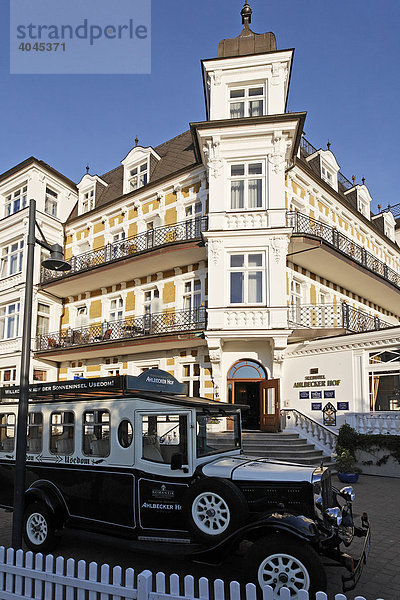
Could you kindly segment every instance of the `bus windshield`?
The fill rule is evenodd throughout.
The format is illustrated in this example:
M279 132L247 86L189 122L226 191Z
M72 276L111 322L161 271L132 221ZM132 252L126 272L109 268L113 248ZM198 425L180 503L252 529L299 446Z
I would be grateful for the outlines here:
M197 414L197 424L196 422L197 432L196 436L197 442L197 457L201 457L213 454L241 449L240 412L228 414Z

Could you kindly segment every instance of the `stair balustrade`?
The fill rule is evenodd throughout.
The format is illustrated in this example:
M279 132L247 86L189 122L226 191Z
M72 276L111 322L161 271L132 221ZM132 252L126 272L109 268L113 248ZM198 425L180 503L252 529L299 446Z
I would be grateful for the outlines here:
M281 426L282 430L292 430L301 433L308 441L327 454L331 454L335 451L337 438L337 434L296 409L281 409Z

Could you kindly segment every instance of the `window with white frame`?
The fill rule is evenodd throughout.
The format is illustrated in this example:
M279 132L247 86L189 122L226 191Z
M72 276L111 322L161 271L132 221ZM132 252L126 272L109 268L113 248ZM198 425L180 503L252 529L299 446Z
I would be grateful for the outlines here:
M83 327L87 325L88 323L88 309L86 305L81 305L76 307L76 326L79 327Z
M200 397L200 365L197 363L191 363L187 364L182 364L182 382L187 383L188 385L188 396L196 397Z
M146 161L133 168L129 169L129 186L131 191L140 188L148 183L148 161Z
M8 216L17 212L21 210L27 206L27 185L23 185L23 186L17 189L6 195L5 210L5 216Z
M17 372L16 367L13 367L9 368L4 368L0 370L0 382L2 386L7 386L16 385L17 381Z
M0 339L4 340L14 338L18 336L19 326L19 322L20 302L15 302L6 305L0 306Z
M37 324L37 335L47 335L49 331L50 315L50 306L40 302L38 303Z
M189 311L199 309L201 305L202 289L201 282L199 278L194 280L184 282L183 307L183 309Z
M322 178L323 179L332 186L334 185L334 173L325 166L327 165L322 164L321 168L321 172Z
M297 324L301 324L301 310L303 294L302 291L302 286L301 282L295 279L292 279L290 287L290 308L291 316L290 320Z
M264 112L264 86L253 86L251 87L243 87L230 90L229 100L230 108L230 118L237 118L263 116Z
M82 213L85 213L90 211L94 209L95 205L95 192L94 187L83 194L82 205Z
M45 208L45 212L50 215L54 217L57 217L58 202L58 196L57 192L56 192L47 186L46 187Z
M47 372L46 370L38 369L34 369L33 374L33 380L35 381L42 382L46 382L47 380Z
M123 319L124 311L124 304L123 299L122 297L118 297L110 300L109 322L110 321L118 321Z
M202 203L199 201L185 206L185 218L187 219L191 219L196 217L200 217L202 214Z
M230 208L233 210L250 210L264 207L264 187L265 169L263 161L257 162L249 162L233 164L230 165Z
M2 249L1 262L1 278L5 278L20 272L22 271L24 241L20 240L7 245Z
M263 252L251 253L231 254L229 258L230 300L230 304L263 304L265 301L264 283L265 277L265 257Z

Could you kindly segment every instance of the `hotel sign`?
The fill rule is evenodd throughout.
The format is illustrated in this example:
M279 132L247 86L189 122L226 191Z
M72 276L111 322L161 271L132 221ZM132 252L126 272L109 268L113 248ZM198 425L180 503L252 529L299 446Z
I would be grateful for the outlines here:
M330 387L339 386L342 380L338 379L327 379L325 375L321 375L309 375L305 376L303 381L294 382L293 388L302 388L323 387Z

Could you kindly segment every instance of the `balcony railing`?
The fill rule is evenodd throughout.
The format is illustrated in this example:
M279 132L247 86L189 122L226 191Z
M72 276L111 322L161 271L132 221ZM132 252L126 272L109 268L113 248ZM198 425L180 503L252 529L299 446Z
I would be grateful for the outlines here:
M155 335L159 336L175 332L187 332L206 329L206 311L204 306L192 310L172 311L127 318L123 320L104 322L100 324L94 324L79 328L64 330L37 336L36 351L44 351L56 349L61 349L84 345L101 344L118 340L127 340Z
M56 280L85 271L116 261L149 251L153 249L179 242L201 239L201 232L205 231L207 227L207 217L198 217L172 225L164 226L152 229L132 237L105 245L102 249L92 250L70 258L71 270L67 272L56 272L43 268L41 274L41 283L45 283Z
M348 331L357 333L362 332L379 330L394 326L389 323L360 309L355 308L345 303L338 304L310 305L293 305L289 307L289 326L295 329L302 328L310 329L319 328L323 328L344 329Z
M378 275L400 289L400 274L392 269L361 246L334 228L308 216L298 212L287 212L287 226L293 228L293 234L300 234L311 235L319 238L331 246L372 272Z

